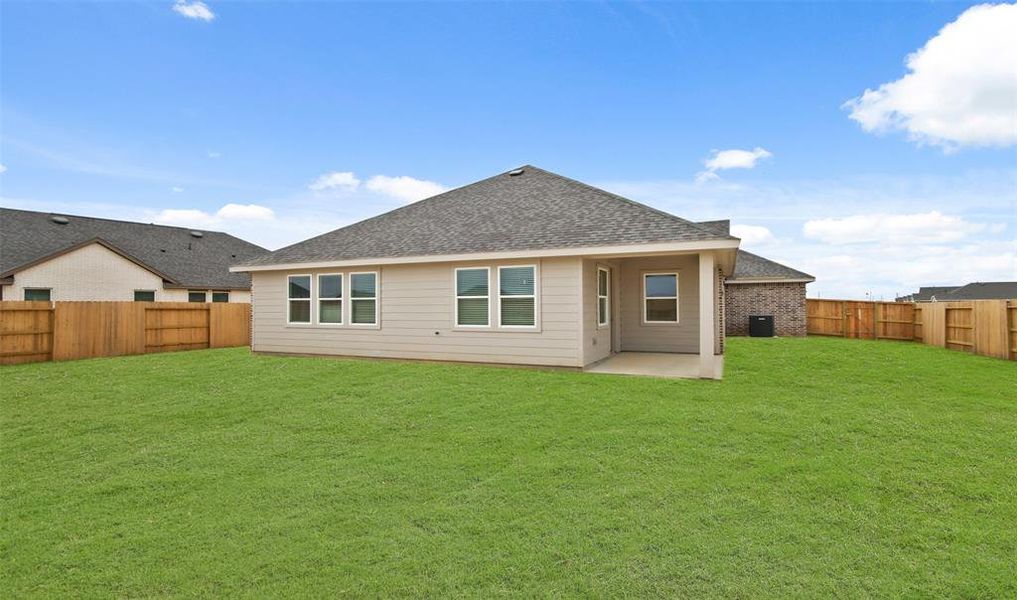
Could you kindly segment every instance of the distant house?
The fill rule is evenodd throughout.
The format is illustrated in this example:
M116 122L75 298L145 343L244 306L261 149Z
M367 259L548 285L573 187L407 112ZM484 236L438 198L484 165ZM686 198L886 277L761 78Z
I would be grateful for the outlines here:
M974 300L1009 299L1017 299L1017 281L1012 282L975 282L960 286L950 286L920 287L919 292L897 298L897 302L936 302Z
M595 370L610 362L647 360L659 365L695 365L686 375L720 378L724 347L724 279L735 274L738 240L717 227L692 222L533 166L524 166L272 252L234 266L233 270L253 274L252 347L257 352L339 355L580 367Z
M749 317L757 315L774 316L774 334L778 336L805 336L807 327L806 316L806 285L815 281L815 277L811 275L749 252L739 249L733 274L725 279L725 324L727 336L748 335ZM730 220L720 220L699 223L726 233L730 231Z
M250 302L250 278L247 274L229 272L229 264L254 258L265 253L265 249L225 233L123 221L0 208L0 300L89 300L209 302Z

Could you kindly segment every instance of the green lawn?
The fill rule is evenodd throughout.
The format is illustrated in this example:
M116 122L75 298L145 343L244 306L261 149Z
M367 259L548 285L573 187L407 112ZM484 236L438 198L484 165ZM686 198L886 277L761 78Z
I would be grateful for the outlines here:
M0 588L6 597L41 596L512 596L900 596L1015 597L1017 587L1017 364L906 343L815 339L731 339L724 382L684 381L472 366L255 356L240 348L1 368Z

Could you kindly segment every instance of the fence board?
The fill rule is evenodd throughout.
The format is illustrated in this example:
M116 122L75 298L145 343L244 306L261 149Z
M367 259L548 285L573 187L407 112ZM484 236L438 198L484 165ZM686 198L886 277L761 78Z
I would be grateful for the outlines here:
M53 317L52 308L49 302L0 301L0 364L17 364L50 360L52 355L53 331Z
M1017 360L1017 300L987 300L959 302L913 303L899 303L808 299L807 304L808 335L833 335L851 338L912 341L999 358Z
M133 302L36 302L0 301L0 364L61 360L219 347L248 345L250 337L250 304L223 303L201 304L163 302L157 303Z

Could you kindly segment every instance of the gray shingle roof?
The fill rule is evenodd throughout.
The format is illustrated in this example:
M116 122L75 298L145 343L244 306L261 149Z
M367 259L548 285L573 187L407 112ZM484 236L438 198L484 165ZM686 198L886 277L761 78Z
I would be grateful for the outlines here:
M98 240L167 278L171 283L182 287L232 289L246 289L250 287L250 275L229 272L229 265L266 253L265 249L225 233L199 230L203 235L199 239L190 234L191 229L150 224L65 215L69 223L59 224L52 222L50 213L0 208L0 277L8 277L24 267L77 246Z
M944 294L940 294L935 297L939 301L994 299L1017 299L1017 281L1012 282L974 282L954 289Z
M734 273L729 277L727 281L736 281L740 279L791 279L795 280L808 279L815 280L814 276L746 251L739 249L737 253ZM712 228L720 232L729 233L730 229L730 220L716 220L699 222L701 226Z
M938 299L943 299L945 295L957 289L960 286L924 286L919 288L919 292L901 298L905 298L909 301L930 301L934 297Z
M811 275L776 262L743 250L738 250L736 260L734 274L727 280L752 279L791 279L796 280L807 279L814 280L815 278Z
M574 180L528 165L521 168L522 173L514 176L507 172L434 196L392 211L275 251L243 264L248 266L358 259L441 255L521 250L534 250L678 241L699 241L735 238Z

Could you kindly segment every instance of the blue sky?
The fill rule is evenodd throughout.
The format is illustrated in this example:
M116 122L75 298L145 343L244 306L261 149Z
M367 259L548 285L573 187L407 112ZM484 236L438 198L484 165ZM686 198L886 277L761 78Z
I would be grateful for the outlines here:
M0 5L0 193L2 205L226 230L275 248L524 163L533 163L692 219L732 218L747 248L816 274L810 295L888 297L919 285L1017 278L1017 84L1000 77L999 61L1016 69L1017 51L992 28L1013 18L1013 5L981 10L959 3L826 4L384 3L6 2ZM924 59L908 66L907 56L929 45ZM951 101L949 90L975 90ZM967 63L961 70L949 58L964 55ZM867 89L878 93L852 105Z

